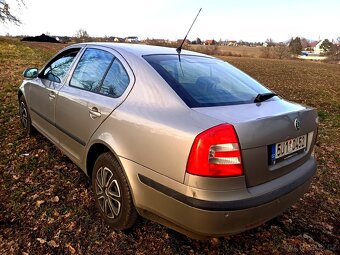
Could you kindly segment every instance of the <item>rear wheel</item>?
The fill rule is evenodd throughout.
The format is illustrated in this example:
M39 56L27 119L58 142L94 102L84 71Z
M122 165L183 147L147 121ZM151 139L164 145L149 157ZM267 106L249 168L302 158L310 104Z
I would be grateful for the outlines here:
M23 127L25 131L26 135L32 135L34 132L34 128L32 125L30 116L24 96L22 95L19 99L19 110L20 120Z
M137 212L134 206L130 189L126 178L122 168L111 152L107 152L100 155L97 159L95 163L92 175L92 187L93 187L96 204L104 220L112 227L118 230L122 230L130 228L135 222L137 218Z

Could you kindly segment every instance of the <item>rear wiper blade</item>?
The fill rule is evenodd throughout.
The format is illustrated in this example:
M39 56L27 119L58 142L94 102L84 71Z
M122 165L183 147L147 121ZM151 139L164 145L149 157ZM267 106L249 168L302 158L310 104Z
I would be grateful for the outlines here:
M261 93L263 94L258 94L254 100L254 103L257 103L265 101L275 96L277 96L277 94L273 93Z

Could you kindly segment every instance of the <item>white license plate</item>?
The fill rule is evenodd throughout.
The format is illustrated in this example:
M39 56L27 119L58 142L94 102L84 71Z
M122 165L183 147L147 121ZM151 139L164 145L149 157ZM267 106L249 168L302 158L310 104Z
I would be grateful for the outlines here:
M283 142L278 143L273 146L273 153L275 149L275 160L286 156L306 148L307 144L307 135L303 135L296 138L290 139Z

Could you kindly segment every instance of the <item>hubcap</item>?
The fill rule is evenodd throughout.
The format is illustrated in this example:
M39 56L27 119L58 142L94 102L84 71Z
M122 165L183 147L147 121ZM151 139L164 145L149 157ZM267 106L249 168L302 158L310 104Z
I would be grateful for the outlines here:
M20 116L22 124L25 127L23 128L27 128L28 116L26 106L24 102L21 102L20 105Z
M120 211L121 205L121 197L119 185L112 172L108 167L102 167L97 171L95 185L95 190L99 203L101 209L107 217L112 219L118 216Z

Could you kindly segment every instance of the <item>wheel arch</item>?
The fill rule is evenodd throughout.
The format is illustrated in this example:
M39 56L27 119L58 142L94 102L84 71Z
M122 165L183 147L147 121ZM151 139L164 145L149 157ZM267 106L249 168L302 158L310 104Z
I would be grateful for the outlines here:
M86 155L86 165L85 167L86 173L91 179L92 177L93 168L95 163L95 162L99 155L100 155L107 152L111 152L112 154L123 169L125 171L123 166L120 160L118 155L116 153L110 146L105 143L101 142L94 142L89 148Z
M22 97L20 96L24 96L24 93L19 89L17 94L18 98L18 100Z
M18 100L19 100L21 96L25 96L24 97L27 103L28 98L26 98L27 91L29 88L29 82L28 84L26 80L24 80L22 84L20 86L17 91Z
M109 152L111 151L108 146L102 143L93 143L89 148L86 155L86 167L85 165L86 173L91 180L92 178L92 174L94 165L96 160L102 153Z
M96 141L98 142L93 143L89 148L86 155L86 163L85 167L86 173L91 180L92 180L92 175L93 169L95 162L99 155L104 154L102 153L110 152L114 157L117 161L118 163L121 167L126 178L128 186L129 186L132 197L132 198L134 205L136 205L134 193L134 191L131 184L131 180L130 180L122 163L117 154L110 146L105 143L101 141Z

